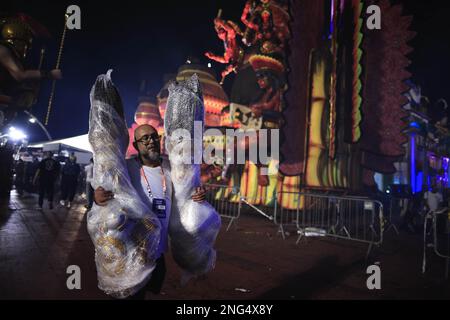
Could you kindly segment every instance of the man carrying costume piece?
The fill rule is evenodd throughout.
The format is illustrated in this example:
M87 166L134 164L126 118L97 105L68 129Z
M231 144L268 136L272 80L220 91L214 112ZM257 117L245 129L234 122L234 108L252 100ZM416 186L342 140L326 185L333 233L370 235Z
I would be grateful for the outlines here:
M127 168L130 176L131 182L142 198L149 200L149 205L157 214L162 226L161 233L161 239L157 254L159 257L157 260L156 267L147 285L140 290L134 295L128 298L132 300L144 299L147 291L155 294L159 294L161 290L165 276L166 271L164 254L168 251L168 225L173 199L173 188L169 161L161 156L161 139L154 127L146 124L136 127L133 145L138 152L137 156L127 160ZM94 197L95 205L105 206L109 200L114 199L114 194L100 187L95 190ZM206 194L205 190L200 186L192 197L193 201L200 202L204 201Z

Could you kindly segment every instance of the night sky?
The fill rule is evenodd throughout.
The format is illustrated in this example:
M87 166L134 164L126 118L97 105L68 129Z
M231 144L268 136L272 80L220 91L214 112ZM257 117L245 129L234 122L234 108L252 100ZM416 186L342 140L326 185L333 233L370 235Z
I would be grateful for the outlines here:
M48 53L44 65L45 69L53 69L56 59L56 53L63 27L65 11L68 5L75 4L80 5L82 17L82 30L68 31L62 60L63 80L57 83L55 101L48 129L55 139L88 133L89 91L98 74L104 73L110 68L114 69L113 80L118 87L124 101L127 121L130 125L136 108L141 80L147 80L149 93L154 97L163 85L163 75L176 72L178 67L184 63L189 56L199 57L204 64L209 61L202 56L205 51L212 51L219 54L223 52L223 45L217 37L213 27L213 20L219 9L223 9L222 17L238 22L246 0L162 1L129 1L123 2L103 1L32 1L14 0L7 8L3 8L5 1L2 1L2 11L23 12L31 16L46 26L52 35L52 39L47 42ZM413 28L418 34L415 40L411 43L415 50L410 56L413 63L410 70L413 74L413 81L421 84L424 93L433 101L443 97L450 101L450 37L448 25L450 10L448 3L440 0L414 1L413 0L395 1L404 4L406 13L411 14L415 17ZM32 111L39 119L44 119L50 91L50 83L46 82L42 87L39 101ZM17 127L22 126L29 134L31 141L43 140L45 136L35 126L25 125L25 121L19 117L16 122ZM40 47L38 42L34 48L32 64L37 65L38 51ZM213 67L219 72L223 66L213 62ZM225 86L229 87L232 77Z
M450 29L449 25L450 9L450 2L441 0L405 0L394 2L398 3L402 3L405 8L405 13L412 15L414 17L412 29L418 34L411 44L415 51L408 57L413 61L410 70L413 75L412 80L422 87L422 94L428 97L433 105L429 113L434 121L439 120L443 110L434 105L440 98L445 98L450 105Z

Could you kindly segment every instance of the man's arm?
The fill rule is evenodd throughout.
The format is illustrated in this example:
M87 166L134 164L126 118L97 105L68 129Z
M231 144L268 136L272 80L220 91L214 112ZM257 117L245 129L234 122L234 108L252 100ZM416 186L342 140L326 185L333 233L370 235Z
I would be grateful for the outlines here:
M248 20L248 15L251 9L252 4L252 0L248 0L244 8L243 12L241 16L241 20L244 25L253 30L257 31L259 30L259 26L258 25L253 23Z
M443 196L440 192L439 195L439 206L440 208L444 208L445 206Z
M60 164L59 162L55 160L56 164L55 171L56 171L55 175L56 179L57 180L62 173L62 169Z
M428 204L428 192L425 192L424 195L423 200L424 198L424 205L428 212L430 209L430 208Z
M102 187L98 187L94 192L94 203L100 206L106 206L108 202L114 198L114 196L113 192L109 191L107 191Z
M98 187L94 192L94 201L97 205L102 206L106 206L108 202L114 198L114 193L110 191L106 191L103 187ZM206 191L204 187L196 187L195 192L192 196L192 200L200 203L204 201L206 197ZM173 198L174 191L172 194L172 200Z
M81 168L79 164L76 164L77 168L76 166L77 170L76 168L77 175L76 173L77 179L77 180L81 178L82 174L81 173Z
M206 57L219 63L225 64L229 63L230 60L229 57L222 56L216 55L210 52L206 52L205 55Z
M43 78L44 74L39 70L24 70L20 67L17 64L14 60L9 50L4 46L0 46L0 62L16 81L21 82L27 80L38 80ZM57 80L62 78L61 71L56 69L49 72L49 78L52 79Z
M204 201L206 197L206 189L203 187L197 187L195 190L195 192L192 197L192 199L194 202L198 202L200 203Z

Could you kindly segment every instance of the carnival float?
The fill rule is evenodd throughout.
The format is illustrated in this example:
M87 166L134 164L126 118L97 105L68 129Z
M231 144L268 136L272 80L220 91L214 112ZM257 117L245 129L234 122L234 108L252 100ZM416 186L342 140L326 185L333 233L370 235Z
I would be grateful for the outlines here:
M278 203L287 208L297 208L295 193L302 191L329 192L360 194L375 187L374 173L391 174L397 170L393 164L405 155L407 113L403 107L408 101L404 94L409 88L405 81L411 77L406 68L410 62L406 56L413 50L407 44L415 35L410 31L411 17L404 16L400 5L392 6L388 0L377 1L345 0L302 1L250 0L244 4L240 22L226 19L226 12L219 11L212 24L220 41L224 42L224 52L206 52L205 57L224 66L218 80L212 70L196 61L189 61L178 70L175 80L183 80L195 73L199 75L205 98L205 126L219 129L223 134L227 128L236 128L244 132L266 129L279 129L281 133L281 157L264 164L247 161L243 164L227 164L226 159L218 160L216 165L203 165L203 182L226 185L240 191L240 195L253 205L272 206L278 193ZM366 8L377 3L383 16L381 30L369 30L365 25ZM248 149L249 145L260 142L258 133L252 142L250 137L245 143L227 145L220 136L204 136L204 143L230 148ZM158 95L157 103L150 113L164 115L167 90L166 83ZM231 91L225 92L221 85L233 73ZM269 166L277 167L276 174L262 175L262 169ZM229 201L239 201L238 197L230 194ZM135 116L143 115L141 104Z

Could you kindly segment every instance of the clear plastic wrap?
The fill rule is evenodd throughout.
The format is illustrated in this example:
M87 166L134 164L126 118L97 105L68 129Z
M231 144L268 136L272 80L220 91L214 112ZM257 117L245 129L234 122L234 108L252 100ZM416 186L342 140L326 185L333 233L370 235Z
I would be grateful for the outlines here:
M221 225L220 217L213 207L206 202L200 203L195 202L190 198L194 192L194 188L200 185L200 164L194 164L194 158L201 159L204 116L203 99L198 78L195 73L191 78L180 83L169 85L169 94L164 122L166 138L166 147L171 165L171 175L175 193L175 199L169 223L169 230L171 249L174 259L184 272L182 282L186 281L193 277L205 274L214 268L217 253L214 249L214 244ZM201 124L200 131L194 135L194 121ZM184 128L184 134L179 130ZM197 143L197 148L192 147Z
M161 226L157 217L143 201L131 183L125 160L125 155L129 140L127 127L124 119L122 102L118 92L111 82L111 70L105 75L99 75L90 93L91 105L89 124L89 140L93 150L94 158L94 174L92 184L93 188L101 187L114 193L114 198L104 207L94 205L87 218L88 230L94 244L99 288L109 295L118 298L125 298L135 293L147 283L156 264L156 254L160 239Z

